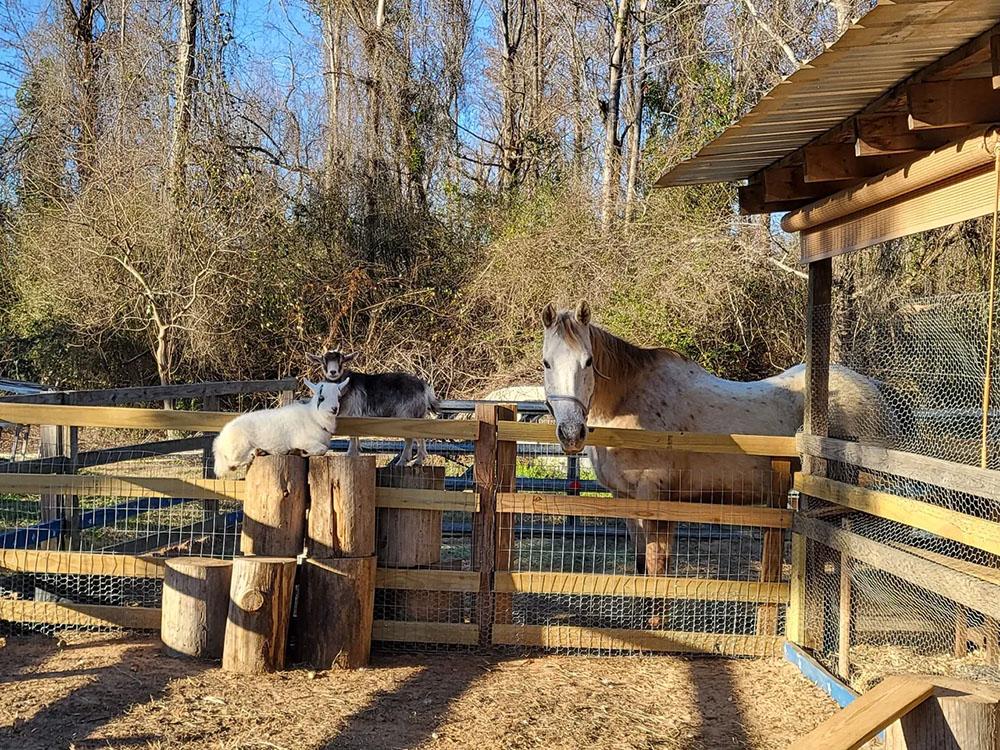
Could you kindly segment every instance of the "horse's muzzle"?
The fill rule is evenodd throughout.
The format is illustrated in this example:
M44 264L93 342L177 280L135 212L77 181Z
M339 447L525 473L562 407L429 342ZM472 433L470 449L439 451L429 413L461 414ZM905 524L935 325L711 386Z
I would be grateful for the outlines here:
M572 425L562 424L557 426L557 436L564 452L569 455L581 453L584 448L588 431L585 424Z

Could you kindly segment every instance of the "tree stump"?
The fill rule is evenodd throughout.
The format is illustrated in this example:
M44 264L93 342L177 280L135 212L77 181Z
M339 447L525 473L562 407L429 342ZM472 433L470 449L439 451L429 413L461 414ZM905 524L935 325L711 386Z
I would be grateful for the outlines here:
M885 735L885 750L1000 750L1000 688L972 682L938 677L931 677L937 686L933 695L889 727Z
M375 460L373 456L352 457L342 456L324 456L309 458L309 478L310 509L308 524L307 553L310 558L367 558L375 553Z
M376 554L382 567L408 568L433 565L440 562L441 553L443 512L438 510L415 510L396 508L379 508L377 516L377 541ZM415 489L444 489L444 467L387 467L378 471L378 486L385 487Z
M224 670L247 674L258 674L279 670L284 667L296 568L296 560L287 558L261 557L244 557L234 559L222 665Z
M303 551L305 525L307 460L303 457L290 455L257 456L246 475L246 494L241 539L242 554L282 557L296 557Z
M172 656L186 656L220 660L223 652L233 561L194 557L179 557L166 560L161 610L161 638L166 652Z
M307 559L302 568L300 595L297 610L296 640L300 660L317 669L343 668L350 669L363 667L369 663L372 636L376 567L375 556L365 558Z

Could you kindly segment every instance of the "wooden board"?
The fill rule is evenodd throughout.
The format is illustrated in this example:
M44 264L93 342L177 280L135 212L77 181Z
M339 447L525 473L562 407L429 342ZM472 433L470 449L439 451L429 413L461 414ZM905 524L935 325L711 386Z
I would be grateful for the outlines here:
M379 568L376 572L376 587L383 589L393 589L427 591L478 592L480 583L479 573L474 571L426 570L393 569Z
M797 438L798 447L804 454L842 462L899 476L961 492L1000 501L1000 471L992 470L880 447L814 435L800 434Z
M146 477L111 475L31 475L0 474L0 492L28 494L50 493L71 494L86 496L175 498L242 501L244 497L244 481L204 479L198 478L184 479L169 477Z
M1000 554L1000 523L978 518L943 507L913 499L867 489L821 477L801 474L795 478L795 487L800 493L820 498L841 506L901 523L995 554Z
M0 397L0 401L24 403L52 403L54 395L60 397L59 403L70 405L96 405L106 406L130 403L158 401L185 398L204 398L231 395L274 392L298 389L297 378L286 378L279 380L234 381L211 382L88 390L78 390Z
M934 691L934 685L925 679L907 675L892 675L883 681L790 746L788 750L857 750L891 724L931 696Z
M494 576L494 591L514 593L594 595L632 598L659 598L778 603L787 603L789 594L788 584L775 582L740 581L676 577L544 572L498 572Z
M473 513L479 510L478 496L474 493L470 492L377 487L376 492L376 508L397 508L419 510L461 511Z
M456 623L414 622L375 620L373 627L373 641L449 644L458 645L474 645L478 643L479 626L475 624Z
M719 504L574 496L537 493L497 493L498 512L552 515L563 515L694 522L698 523L776 528L791 528L792 511L766 507Z
M67 406L0 403L0 420L20 424L42 424L87 427L170 430L196 432L219 432L226 423L237 417L238 413L179 411L117 407ZM478 434L475 421L459 420L397 419L375 418L345 418L338 419L337 436L361 436L471 440Z
M824 522L798 514L795 519L793 530L836 551L849 554L855 559L898 577L916 586L994 618L1000 616L1000 586L966 574L951 567L866 538L855 533L846 531Z
M0 599L0 620L49 624L69 626L104 627L117 627L144 630L159 630L162 611L158 608L129 607L21 600L8 600Z
M783 638L770 636L693 633L674 631L642 631L623 629L588 628L579 626L511 625L495 624L493 628L493 643L497 645L516 645L533 647L609 651L644 651L666 653L686 653L757 656L779 656L782 651Z
M123 555L78 552L18 550L5 549L0 551L0 569L15 572L55 573L73 575L96 575L162 579L164 575L164 566L168 558L159 558Z
M594 427L588 435L587 445L654 450L672 450L705 453L720 453L765 456L798 456L794 437L727 434L671 432L657 432L634 429L606 428ZM525 441L558 444L554 425L521 422L501 421L498 426L498 440Z

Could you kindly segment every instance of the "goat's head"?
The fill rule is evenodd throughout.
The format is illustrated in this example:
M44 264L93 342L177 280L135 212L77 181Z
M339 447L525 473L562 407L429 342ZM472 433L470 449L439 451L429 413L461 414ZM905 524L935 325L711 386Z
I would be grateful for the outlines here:
M324 380L331 383L340 381L343 377L347 364L356 358L356 353L345 353L337 349L328 351L321 355L307 354L307 359L313 364L319 366L322 370Z
M339 414L342 395L350 382L350 378L346 378L337 383L324 381L319 383L313 383L307 379L304 382L312 394L309 404L310 406L325 414L335 416Z

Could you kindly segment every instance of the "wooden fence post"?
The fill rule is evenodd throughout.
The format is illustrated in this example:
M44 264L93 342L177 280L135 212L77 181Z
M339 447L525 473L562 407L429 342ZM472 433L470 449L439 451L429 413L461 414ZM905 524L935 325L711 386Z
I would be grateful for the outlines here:
M852 559L848 554L840 553L840 566L838 628L838 672L841 679L847 682L849 678L850 666L850 657L852 596L851 581Z
M806 435L829 436L828 412L829 408L829 373L832 313L831 309L832 291L832 260L827 258L809 263L806 324L806 354L804 426L803 430ZM806 540L793 531L792 584L792 597L800 597L789 610L786 616L787 637L800 646L813 647L816 641L808 627L811 611L821 620L824 607L822 601L817 608L805 593L805 578L808 561ZM826 475L826 461L807 454L802 456L802 468L804 475ZM800 496L799 511L808 510L808 498ZM824 629L820 626L820 639Z
M278 557L296 557L303 551L307 497L307 459L301 456L285 455L269 455L256 457L247 473L243 523L240 548L244 555L262 555Z
M60 521L60 528L58 534L51 535L45 542L37 544L39 549L61 549L63 536L67 532L64 514L65 496L53 493L42 493L40 497L40 521L44 523ZM56 425L40 425L39 430L39 457L43 459L49 458L54 459L65 458L66 454L63 427ZM61 474L66 472L65 460L59 461L53 460L50 473ZM55 402L60 405L64 403L64 394L59 394Z
M512 567L515 542L513 513L496 513L495 518L497 542L495 571L509 571ZM516 485L517 441L497 441L497 492L515 492ZM513 593L494 593L494 623L510 624L513 620ZM516 421L517 415L516 404L502 407L509 413L506 417L502 413L499 418L509 421Z
M784 529L764 529L763 534L759 579L761 583L780 582L784 549ZM782 459L772 458L770 466L770 507L787 508L788 494L791 485L792 463L790 459ZM758 635L777 635L778 611L778 602L759 605L757 611L757 624L756 631Z
M480 574L480 583L477 605L479 632L478 642L481 647L490 646L492 638L492 625L494 617L493 580L496 567L497 537L496 499L499 479L498 466L497 424L501 420L511 420L514 414L510 409L492 404L477 404L475 414L479 427L474 456L474 480L479 502L479 510L475 517L473 542L474 558Z

